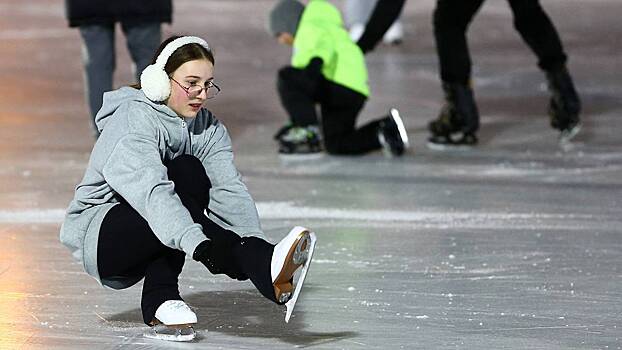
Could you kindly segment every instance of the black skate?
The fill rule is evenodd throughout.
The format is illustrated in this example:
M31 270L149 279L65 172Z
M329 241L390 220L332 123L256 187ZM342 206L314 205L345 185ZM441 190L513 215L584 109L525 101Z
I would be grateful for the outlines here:
M562 67L546 72L549 89L552 95L549 104L548 113L550 117L551 126L560 131L560 143L567 143L578 134L581 128L581 123L579 115L581 108L581 103L575 88L571 77L566 67Z
M472 90L468 85L443 83L443 89L445 93L445 103L437 119L430 122L428 126L431 135L428 140L428 148L435 150L458 149L468 149L476 145L478 141L475 133L479 126L479 114L474 99Z
M390 116L380 122L378 133L378 139L383 148L384 153L388 156L401 156L409 146L408 136L398 110L393 107L390 111Z
M294 126L285 126L279 130L279 131L274 137L279 143L279 153L287 155L297 154L308 155L318 155L322 150L319 128L315 126L300 127Z

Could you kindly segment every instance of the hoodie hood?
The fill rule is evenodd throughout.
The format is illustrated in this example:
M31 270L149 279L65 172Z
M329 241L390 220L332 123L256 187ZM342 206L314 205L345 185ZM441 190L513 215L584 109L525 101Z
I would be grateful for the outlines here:
M95 122L99 132L101 133L108 121L110 116L114 114L117 109L126 102L135 101L146 104L155 110L173 118L179 118L175 112L163 103L156 103L148 99L145 95L142 90L137 89L130 87L122 87L122 88L104 93L102 106L95 118Z

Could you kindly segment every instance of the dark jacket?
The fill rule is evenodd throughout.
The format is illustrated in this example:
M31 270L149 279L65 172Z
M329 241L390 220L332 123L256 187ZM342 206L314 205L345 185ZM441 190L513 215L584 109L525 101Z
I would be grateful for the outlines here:
M161 22L171 23L172 19L172 0L65 0L66 14L70 27L75 27L83 25L100 24L109 24L117 22L128 23L154 22L163 23Z

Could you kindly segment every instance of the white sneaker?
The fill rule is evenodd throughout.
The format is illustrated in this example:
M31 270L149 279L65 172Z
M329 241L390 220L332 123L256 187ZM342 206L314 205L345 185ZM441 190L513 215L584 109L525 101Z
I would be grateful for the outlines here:
M365 30L365 25L360 23L356 23L351 26L351 27L349 31L350 39L351 37L352 41L356 43L361 37L363 34Z
M290 318L297 300L300 293L310 264L317 239L314 233L303 227L297 226L292 229L289 234L276 245L273 252L271 263L271 275L275 291L276 299L281 303L285 302L287 310L285 320L287 323ZM301 272L296 282L293 281L295 272L302 267Z
M403 40L404 35L403 26L400 21L395 21L383 36L383 43L391 45L396 45L400 44Z
M186 303L180 300L168 300L161 304L156 311L154 323L149 332L143 335L148 338L172 341L191 341L196 337L196 333L193 328L192 325L197 323L197 315L190 309Z

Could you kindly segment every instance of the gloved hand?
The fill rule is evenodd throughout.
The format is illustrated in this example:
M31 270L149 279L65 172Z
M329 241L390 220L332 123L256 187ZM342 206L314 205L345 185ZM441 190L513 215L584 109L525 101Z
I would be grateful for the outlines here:
M248 279L239 266L233 255L233 248L235 244L239 244L241 239L238 235L231 231L223 230L211 239L204 241L198 245L193 254L193 259L200 262L205 265L212 274L226 274L228 277L242 281Z
M278 78L279 82L285 82L289 85L292 84L306 93L310 95L315 95L318 88L323 77L321 73L323 62L319 57L314 57L304 69L296 68L289 66L281 68L278 73Z

